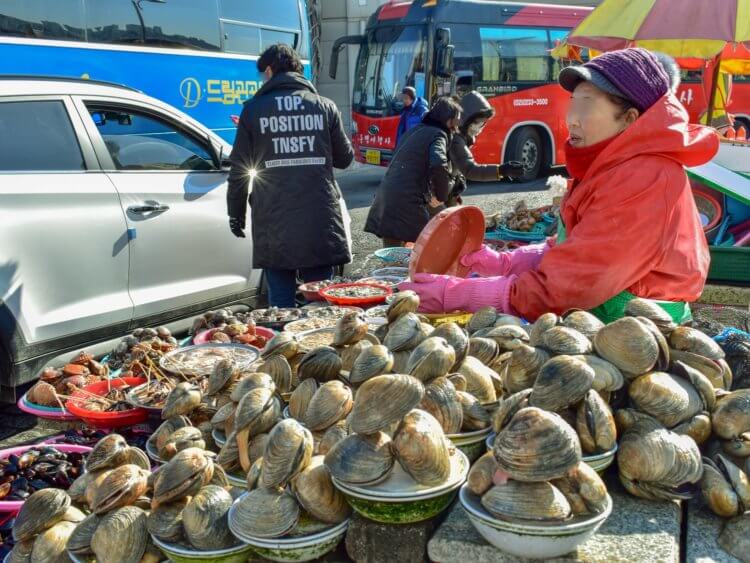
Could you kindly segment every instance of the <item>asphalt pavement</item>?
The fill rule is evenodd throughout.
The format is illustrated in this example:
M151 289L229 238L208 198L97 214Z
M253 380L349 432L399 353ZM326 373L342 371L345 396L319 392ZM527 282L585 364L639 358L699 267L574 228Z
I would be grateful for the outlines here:
M357 269L362 265L368 255L382 246L380 240L362 230L372 201L381 180L385 172L385 168L358 164L349 169L337 173L337 180L341 188L352 219L352 232L354 261L350 268ZM497 182L470 182L467 191L462 195L464 204L478 206L487 214L512 210L518 201L525 200L529 207L536 207L552 204L552 197L547 189L546 178L524 183L507 181Z

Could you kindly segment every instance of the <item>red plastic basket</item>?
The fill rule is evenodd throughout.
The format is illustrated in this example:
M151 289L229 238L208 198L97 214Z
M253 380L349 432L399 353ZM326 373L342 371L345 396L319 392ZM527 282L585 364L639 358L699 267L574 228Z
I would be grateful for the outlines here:
M310 288L311 284L304 283L298 286L298 291L300 291L306 300L312 302L324 301L325 300L321 295L319 290ZM317 283L316 281L312 284Z
M320 295L324 297L326 301L334 305L343 306L356 306L364 308L384 303L387 297L393 294L392 289L385 285L370 283L346 283L342 284L336 284L320 290ZM329 295L330 290L349 287L375 287L385 292L381 295L370 297L338 297Z
M136 408L115 412L105 412L91 411L79 406L78 399L85 399L84 393L76 391L66 403L66 409L90 426L109 429L135 425L146 421L148 417L148 411L141 408ZM83 391L104 397L110 387L118 388L128 385L132 387L146 383L146 378L125 377L95 383L84 387Z

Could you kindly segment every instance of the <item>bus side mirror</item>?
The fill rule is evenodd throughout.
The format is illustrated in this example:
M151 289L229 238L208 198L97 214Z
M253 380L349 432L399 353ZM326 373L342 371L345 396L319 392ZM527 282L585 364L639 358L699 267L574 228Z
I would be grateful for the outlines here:
M329 71L329 75L332 79L336 79L339 55L344 46L348 44L357 45L364 43L364 36L360 35L354 35L352 36L346 36L336 39L332 47Z
M440 77L444 78L448 78L453 75L454 67L454 59L455 45L446 45L438 48L436 55L435 74Z

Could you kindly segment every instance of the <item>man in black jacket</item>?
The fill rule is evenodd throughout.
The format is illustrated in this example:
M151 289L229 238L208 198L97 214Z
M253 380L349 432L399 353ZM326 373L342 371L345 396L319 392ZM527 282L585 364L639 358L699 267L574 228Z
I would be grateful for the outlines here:
M254 268L263 268L268 286L270 306L294 307L297 274L306 282L331 278L333 266L348 263L351 257L344 220L342 194L334 178L333 168L347 168L353 159L353 150L343 128L340 114L333 102L318 95L313 85L302 76L303 68L298 55L288 45L278 44L266 49L257 62L258 69L265 74L265 84L244 106L230 159L232 163L227 196L231 230L237 237L244 237L245 220L248 198L250 202Z

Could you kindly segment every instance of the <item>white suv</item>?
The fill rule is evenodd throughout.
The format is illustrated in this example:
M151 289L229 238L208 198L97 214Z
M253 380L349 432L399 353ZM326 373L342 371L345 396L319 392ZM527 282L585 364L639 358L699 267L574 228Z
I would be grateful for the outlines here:
M44 365L75 350L99 344L98 350L137 326L164 324L188 318L208 309L242 303L253 306L259 293L260 272L252 270L252 240L235 238L230 232L226 213L227 157L231 147L205 127L169 105L134 90L112 84L83 80L0 76L0 385L10 388L33 379Z

